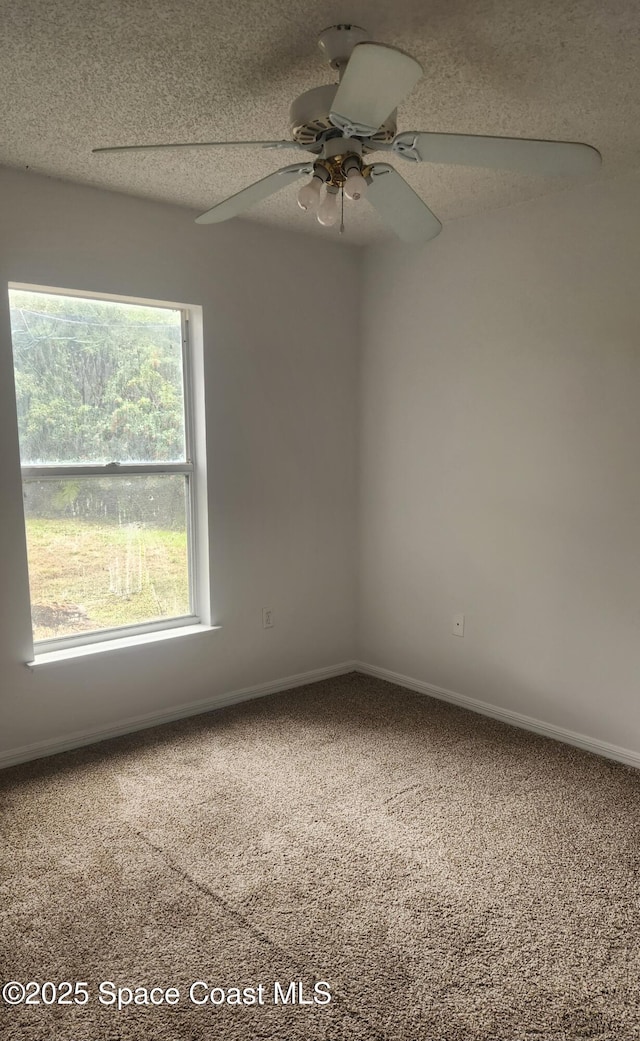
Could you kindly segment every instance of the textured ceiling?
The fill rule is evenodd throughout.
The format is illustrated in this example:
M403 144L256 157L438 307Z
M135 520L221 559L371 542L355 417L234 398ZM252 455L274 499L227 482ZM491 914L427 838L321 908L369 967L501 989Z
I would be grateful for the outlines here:
M425 76L398 111L398 129L540 137L586 141L603 152L603 178L640 165L640 4L626 0L377 0L306 2L299 0L77 0L0 0L2 24L0 163L203 210L251 182L308 154L239 149L91 156L92 146L195 140L289 137L287 117L290 101L303 91L335 79L316 47L316 34L328 25L348 21L364 26L372 38L406 49L423 64ZM566 187L568 181L430 164L414 165L399 159L392 160L443 222L511 204ZM336 235L296 208L296 184L256 207L247 216L325 237ZM366 243L387 235L372 209L362 201L346 208L347 239ZM215 235L215 227L203 227L202 234Z

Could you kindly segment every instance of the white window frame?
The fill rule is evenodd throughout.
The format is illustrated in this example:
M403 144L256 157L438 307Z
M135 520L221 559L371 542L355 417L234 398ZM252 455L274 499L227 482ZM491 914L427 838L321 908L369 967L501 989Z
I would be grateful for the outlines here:
M11 281L7 289L93 300L99 300L176 310L181 312L182 373L185 428L185 461L178 463L120 463L116 461L105 464L78 465L68 464L21 465L23 488L25 480L60 480L66 477L143 476L154 474L184 474L187 483L186 520L190 613L186 615L121 626L68 636L35 641L31 632L34 656L43 655L134 637L197 626L210 627L210 602L208 584L208 552L206 508L206 469L204 463L204 393L195 394L194 367L198 372L203 389L202 309L198 306L138 297L31 284Z

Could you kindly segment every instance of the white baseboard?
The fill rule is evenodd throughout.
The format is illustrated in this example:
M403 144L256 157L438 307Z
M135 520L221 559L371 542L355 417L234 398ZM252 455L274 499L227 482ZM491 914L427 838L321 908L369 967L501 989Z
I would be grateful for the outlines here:
M404 688L442 700L522 729L528 730L563 743L573 746L636 768L640 768L640 753L543 722L528 716L462 695L384 668L357 661L352 665L357 672L388 681Z
M60 739L44 740L0 754L0 769L94 744L109 739L204 713L216 709L342 675L355 671L355 662L349 661L330 666L324 667L220 695L212 698L186 704L169 709L129 718L107 727L79 731Z
M358 661L347 661L335 665L317 669L179 706L170 709L129 718L107 727L78 731L61 739L41 741L0 754L0 769L93 744L116 737L197 715L230 705L346 674L354 671L391 682L401 687L448 702L472 711L636 768L640 768L640 753L543 722L528 716L462 695L381 667Z

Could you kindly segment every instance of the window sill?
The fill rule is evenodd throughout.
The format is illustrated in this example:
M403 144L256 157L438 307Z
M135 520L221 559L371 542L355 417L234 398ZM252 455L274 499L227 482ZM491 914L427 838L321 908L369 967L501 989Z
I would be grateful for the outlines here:
M36 655L33 661L26 663L28 668L37 669L42 666L61 663L84 657L135 647L143 647L149 644L176 638L190 636L200 633L219 631L221 627L202 624L194 624L108 640L80 645L59 650L46 652Z

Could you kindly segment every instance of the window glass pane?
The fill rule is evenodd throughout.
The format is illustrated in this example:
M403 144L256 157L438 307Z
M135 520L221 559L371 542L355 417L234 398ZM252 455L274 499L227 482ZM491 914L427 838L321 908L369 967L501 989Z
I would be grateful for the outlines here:
M24 482L25 508L34 639L38 641L190 614L188 568L186 495L188 478L181 474L152 476L88 477L76 479L28 480Z
M177 462L185 459L185 431L183 389L181 312L171 309L10 289L11 320L22 465L67 463L148 462Z

